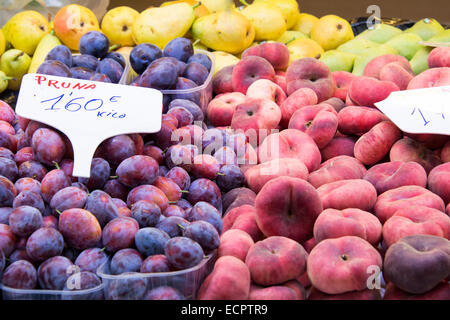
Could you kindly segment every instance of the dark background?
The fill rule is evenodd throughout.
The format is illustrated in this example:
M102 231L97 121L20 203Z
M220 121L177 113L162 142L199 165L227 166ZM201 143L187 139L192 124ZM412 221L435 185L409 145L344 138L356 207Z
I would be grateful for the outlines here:
M362 16L367 16L366 10L369 5L378 5L381 10L381 16L388 18L399 18L417 20L427 17L434 18L443 24L450 24L450 0L299 0L299 5L301 12L309 13L319 17L328 14L334 14L349 19ZM110 0L110 8L122 5L130 6L140 11L145 9L150 6L158 5L165 1L149 0ZM251 0L247 1L251 4Z

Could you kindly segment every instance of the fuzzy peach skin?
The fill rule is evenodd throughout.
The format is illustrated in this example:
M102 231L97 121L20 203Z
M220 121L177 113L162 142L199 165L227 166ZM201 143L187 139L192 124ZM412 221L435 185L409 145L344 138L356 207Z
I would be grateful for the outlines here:
M388 64L393 63L399 63L404 69L411 70L411 66L408 60L404 57L399 55L391 54L386 54L377 57L371 60L366 66L364 70L364 76L380 79L380 73L383 68Z
M331 97L333 98L329 98L329 99L322 102L323 104L327 104L333 107L333 108L336 112L340 112L345 106L345 102L342 100L336 97Z
M307 295L306 292L305 288L299 281L295 280L291 280L282 284L282 286L287 287L291 289L296 293L297 299L298 300L306 300ZM304 275L306 272L306 267L305 270Z
M256 222L263 234L267 236L282 236L287 237L299 242L306 241L312 237L314 223L317 217L323 210L322 203L318 193L314 187L304 180L290 177L279 177L266 183L257 196L255 201L256 213Z
M430 172L428 176L428 186L431 191L438 195L443 199L446 204L450 203L450 161L441 165L434 167Z
M252 284L250 288L250 292L249 295L248 300L299 300L297 295L295 291L288 287L279 285L273 286L264 287Z
M306 106L295 112L290 119L288 127L290 129L297 129L311 136L319 148L325 147L334 137L338 127L338 120L336 112L332 106L328 104L321 104L313 106Z
M243 103L237 105L231 121L231 128L234 130L242 130L251 142L256 138L257 139L256 144L262 143L260 137L269 135L273 129L276 129L281 119L281 113L280 109L276 103L270 100L264 99L247 98Z
M258 241L262 239L263 235L256 222L256 210L254 206L250 205L243 205L232 209L224 216L223 221L223 232L232 229L238 229L244 231L249 234L254 241Z
M287 69L286 75L288 95L290 95L300 88L309 88L315 91L318 98L318 102L324 101L330 98L334 95L335 88L335 84L329 68L326 64L314 58L303 58L292 62Z
M287 97L283 89L278 85L274 82L266 79L260 79L251 84L248 89L246 95L250 98L259 98L266 99L270 100L274 102L279 106Z
M327 209L322 212L317 219L314 226L314 237L317 243L325 239L334 238L338 238L344 236L357 236L367 241L374 246L380 241L382 230L382 226L378 218L369 212L358 209L349 208L343 210Z
M361 179L363 178L367 171L363 164L355 158L348 156L343 155L332 158L322 163L318 169L309 175L308 180L316 189L323 185L329 183L342 180Z
M355 135L360 136L371 130L374 126L382 121L389 120L386 116L378 110L374 108L365 107L359 106L347 106L341 110L338 114L338 128L339 132L349 135Z
M329 183L320 186L317 190L323 205L323 209L331 208L340 210L350 208L357 208L366 211L371 211L377 200L377 193L372 184L365 180L361 179L353 179L349 180L342 180Z
M435 154L422 143L416 141L410 138L406 137L399 140L393 144L389 154L390 159L392 162L397 161L409 162L412 161L419 163L425 170L428 173L435 167L441 164L441 161L438 155Z
M399 91L400 89L395 83L388 81L382 81L371 77L361 76L354 79L351 84L348 93L352 101L361 106L375 107L375 103L379 102L386 99L392 92Z
M265 59L261 57L255 56L247 56L239 61L235 66L232 73L232 84L234 92L240 92L246 94L249 86L254 82L260 79L267 79L273 81L275 76L275 71L272 65Z
M374 165L385 157L389 152L393 144L402 137L401 131L390 121L382 121L374 126L368 132L361 136L355 144L354 150L355 158L356 158L366 165Z
M413 235L404 237L389 247L385 254L383 269L383 277L402 290L414 294L423 294L431 290L450 277L450 241L444 238L430 235Z
M418 186L404 186L389 190L379 195L374 208L374 212L383 224L399 210L408 207L415 205L420 205L439 210L443 212L445 211L445 206L443 200L438 196L425 188Z
M280 124L282 128L287 128L290 120L295 111L305 106L314 105L318 104L318 98L316 94L312 89L308 88L301 88L290 94L286 100L280 105L280 109L282 114L282 118Z
M411 206L396 211L394 215L385 222L383 226L383 239L388 247L390 246L405 236L421 234L425 234L437 236L449 239L450 235L450 217L441 211L435 209L422 206Z
M450 67L450 47L435 47L430 53L428 57L428 64L429 68Z
M426 188L427 182L427 175L423 167L416 162L409 162L396 161L392 162L388 162L379 164L369 168L363 178L373 184L376 189L378 194L381 194L389 190L408 185L415 185Z
M304 248L297 242L289 238L278 236L272 236L256 243L251 247L247 254L245 262L250 272L252 280L256 284L264 286L276 285L290 280L294 280L303 273L306 269L307 254Z
M223 256L218 258L215 264L212 272L204 281L199 289L197 297L198 300L246 300L249 294L251 281L250 273L244 262L232 256Z
M355 291L363 290L367 288L367 281L370 275L368 272L369 268L374 266L381 269L382 263L382 257L372 245L363 239L355 236L346 236L334 239L326 239L316 245L309 255L307 263L307 272L313 286L324 293L331 294L338 294Z
M234 67L234 65L230 65L221 69L214 75L212 80L213 90L216 95L233 92L232 81L232 75Z
M419 134L409 133L405 132L404 135L407 137L411 138L416 141L422 143L425 147L433 150L441 148L443 148L446 143L450 141L450 136L446 135L430 134Z
M348 90L352 81L356 78L356 76L349 72L343 71L336 71L331 73L336 85L336 89L334 93L334 97L336 97L343 101L345 101L347 96Z
M450 162L450 141L448 141L444 146L441 151L441 156L440 154L441 160L441 161L445 163L446 162Z
M411 69L405 69L400 62L393 62L386 65L382 68L380 72L379 77L381 81L388 81L392 82L397 85L400 90L406 90L410 81L412 80L415 75Z
M245 172L245 177L248 185L254 192L258 193L267 182L275 178L282 176L288 176L302 179L307 181L308 177L308 170L304 163L296 159L290 158L282 158L280 159L276 159L269 161L263 163L252 167Z
M321 155L319 149L313 139L305 133L295 129L287 129L277 133L272 134L266 137L257 150L259 162L261 163L280 158L293 158L302 161L307 167L309 172L316 170L319 166L321 162Z
M207 113L208 121L214 126L227 126L231 125L232 119L237 106L242 103L246 100L246 96L239 92L231 92L218 95L214 99L209 102L206 113Z
M266 42L261 44L251 47L245 50L242 54L242 58L249 56L257 56L261 57L265 59L271 63L275 70L284 70L288 67L290 55L288 47L284 44L279 42Z
M244 231L237 229L232 229L222 233L220 237L220 244L218 250L218 257L227 256L233 256L239 259L244 262L247 255L249 249L253 246L254 242L250 235Z
M356 139L355 137L348 136L335 136L330 142L329 144L320 150L322 158L322 161L326 161L335 157L340 156L347 156L354 157L354 147Z
M382 300L381 294L379 290L366 289L361 291L353 291L340 294L326 294L313 287L310 291L308 298L308 300Z
M429 69L423 72L416 76L409 82L408 86L408 90L433 87L446 86L450 85L450 67L443 67L439 68L435 68Z

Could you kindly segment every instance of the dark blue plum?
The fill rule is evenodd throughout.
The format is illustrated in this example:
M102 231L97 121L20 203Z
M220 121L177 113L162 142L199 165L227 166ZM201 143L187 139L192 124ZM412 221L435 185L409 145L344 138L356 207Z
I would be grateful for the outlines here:
M144 300L186 300L186 299L179 291L174 288L167 286L161 286L151 290L145 295Z
M211 59L205 54L201 53L197 53L193 55L188 59L187 63L196 62L202 64L208 71L208 73L211 69L212 65Z
M144 200L140 200L133 204L131 208L131 217L135 219L138 223L141 228L150 227L154 227L158 222L161 215L161 211L160 207L156 204L152 202Z
M201 92L199 91L194 91L196 92L184 93L178 93L174 95L173 94L173 99L184 99L189 100L197 104L198 105L202 105L201 100ZM193 89L197 87L198 85L193 81L189 79L182 77L178 77L175 88L177 90L184 90Z
M143 261L141 254L134 249L128 248L117 251L111 259L110 268L112 274L117 275L122 274L128 272L139 272L141 268Z
M133 48L130 54L130 63L134 71L139 74L142 74L153 61L162 57L162 51L156 46L152 44L148 43L142 43Z
M83 80L88 80L94 75L94 71L84 67L74 67L70 69L73 78Z
M98 62L99 62L97 58L93 56L84 54L80 54L82 55L74 55L73 58L73 63L72 67L83 67L91 70L94 71L97 69Z
M157 254L164 254L164 248L167 242L170 238L168 234L165 232L156 228L143 228L138 231L135 236L135 244L138 250L142 255L146 257Z
M180 270L187 269L193 267L197 265L203 260L204 254L202 247L196 242L189 238L185 237L174 237L167 241L164 250L166 256L173 270Z
M112 83L112 82L108 76L104 74L100 73L94 73L94 75L88 80L95 81L108 83Z
M99 62L96 72L106 74L112 82L113 83L118 83L120 80L124 71L122 66L118 62L114 60L109 58L105 58Z
M73 64L73 60L72 53L68 47L64 45L59 45L55 47L54 47L47 55L45 60L54 60L59 61L66 65L67 67L71 68Z
M238 166L232 164L228 164L223 166L220 170L216 179L216 182L218 186L223 192L227 192L233 189L238 188L243 186L245 182L245 177L242 171Z
M170 102L168 109L170 109L169 110L176 107L182 107L188 110L194 117L194 121L203 121L204 119L204 115L200 107L194 102L189 100L183 99L175 99Z
M102 33L98 31L89 31L80 38L79 45L79 50L81 54L88 54L93 56L97 58L102 58L106 56L108 52L110 44L109 39Z
M170 216L165 219L159 222L156 227L161 230L167 233L171 238L184 235L183 234L183 230L187 228L190 223L186 220L181 217L177 216Z
M175 58L171 57L162 57L152 62L151 65L162 63L170 62L174 64L177 68L177 72L178 76L182 76L186 68L187 64Z
M192 62L188 64L183 74L183 77L189 79L193 81L199 86L203 85L208 77L209 76L209 72L203 65L196 62Z
M117 52L111 52L107 54L105 58L110 58L116 61L125 69L126 63L125 59L122 54L121 54Z
M37 71L38 74L43 74L56 76L65 77L72 77L72 74L68 66L67 66L63 63L59 61L53 60L47 60L42 63L39 67Z
M194 52L192 44L190 40L186 38L176 38L172 40L165 46L165 47L163 51L164 56L169 57L173 57L181 61L186 62L187 62L189 58L193 55Z
M140 81L140 85L143 87L152 88L162 90L169 89L173 89L177 82L178 76L177 69L176 65L169 61L150 65L142 74Z
M195 221L188 225L183 232L183 236L187 237L199 243L202 248L205 252L209 252L219 247L220 242L219 238L220 238L219 234L213 225L206 221L198 220L200 221Z

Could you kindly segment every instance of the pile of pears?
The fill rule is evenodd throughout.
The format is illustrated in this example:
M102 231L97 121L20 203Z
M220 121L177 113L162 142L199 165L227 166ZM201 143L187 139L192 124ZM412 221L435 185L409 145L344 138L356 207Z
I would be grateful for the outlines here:
M308 57L319 59L329 66L332 71L345 71L361 75L366 64L375 57L385 54L398 54L408 59L415 73L419 74L428 68L427 59L432 48L421 43L422 41L433 42L450 42L450 30L446 30L436 19L423 19L414 24L411 28L404 31L387 24L377 24L355 37L350 24L345 19L331 14L319 18L300 11L297 0L254 0L250 1L240 0L242 6L236 6L234 0L175 0L164 2L160 7L152 7L140 12L126 6L122 6L109 10L99 22L91 10L73 3L60 9L51 22L37 12L31 10L20 12L10 19L0 32L0 92L6 89L19 90L23 74L35 72L50 50L61 44L68 46L75 53L82 35L91 30L103 32L109 39L111 44L121 48L116 51L127 56L135 45L143 43L152 43L163 49L172 39L183 37L192 39L195 49L211 50L215 59L215 73L226 66L236 64L245 50L262 42L274 41L284 43L289 49L291 62L301 58Z

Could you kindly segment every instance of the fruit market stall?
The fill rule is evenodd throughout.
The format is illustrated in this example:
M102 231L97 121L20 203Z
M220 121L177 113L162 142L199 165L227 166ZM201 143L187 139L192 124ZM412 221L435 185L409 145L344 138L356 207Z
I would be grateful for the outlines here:
M49 9L43 1L9 14L0 31L0 287L3 300L355 300L450 299L450 75L450 28L433 16L416 19L363 18L355 19L334 14L312 15L295 0L216 1L183 0L158 3L148 9L103 2L94 9L88 2Z

